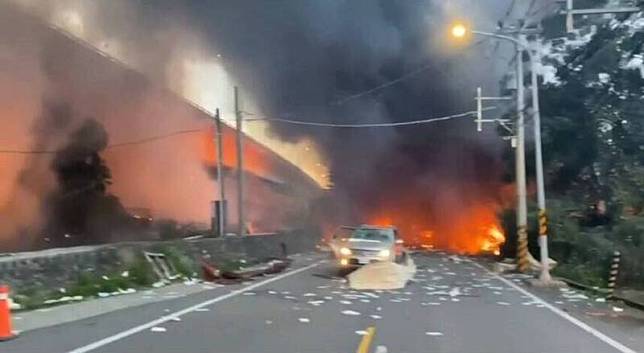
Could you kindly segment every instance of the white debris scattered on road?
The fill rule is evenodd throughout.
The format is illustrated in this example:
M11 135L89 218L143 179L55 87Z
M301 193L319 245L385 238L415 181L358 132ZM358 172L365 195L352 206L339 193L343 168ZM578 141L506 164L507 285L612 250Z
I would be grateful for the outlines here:
M383 345L378 345L380 346L377 346L374 352L375 353L388 353L388 351L387 347Z
M174 318L173 316L170 320L175 322L179 322L182 321L180 317L176 316Z
M369 316L373 319L380 319L383 317L379 315L371 315Z
M368 299L360 299L360 302L366 303L370 303L370 300Z
M163 281L159 281L152 284L153 289L154 288L159 288L165 286L165 282Z
M452 297L458 296L461 295L461 292L459 287L455 287L451 289L448 294Z
M404 264L400 264L392 262L376 262L368 264L349 274L348 277L350 287L356 289L394 289L403 288L416 272L416 267L410 256L406 256L407 260Z
M149 330L152 332L165 332L167 331L166 328L157 326L158 327L153 327Z
M286 296L283 298L291 300L296 300L297 298L293 296Z
M127 271L123 271L121 274L121 278L122 277L126 278L129 277L129 271L125 270Z
M325 289L331 287L327 285L321 285L316 287L318 288L316 289Z
M198 284L199 282L200 281L196 278L187 278L183 283L183 284L188 286Z
M331 300L334 298L330 296L324 296L323 298L326 300Z
M378 306L377 308L376 306L376 311L381 311L382 309L382 307Z
M326 302L322 300L317 300L315 301L309 301L308 304L310 304L314 306L318 306Z
M257 294L254 292L244 292L243 295L246 296L253 296Z
M298 321L304 323L310 323L310 319L306 318L299 318Z
M360 313L352 310L345 310L341 312L342 314L350 316L356 316L360 315Z
M308 297L317 296L317 294L313 293L306 293L302 296L304 297Z
M352 303L351 301L343 300L341 300L340 303L344 305L351 305Z
M97 293L97 295L98 297L102 298L110 296L110 293L102 292L101 292Z
M105 275L101 276L102 279L107 281L108 279L109 281L109 277Z
M624 310L624 308L613 306L612 309L615 312L623 312Z
M499 301L496 303L500 305L509 306L510 304L510 303Z
M12 310L17 310L22 309L22 305L18 303L14 302L12 298L9 298L8 301L9 305L9 309ZM15 316L14 319L16 319Z
M269 294L277 294L277 292L273 290L270 290L266 292Z
M606 298L598 297L600 298L596 298L595 301L598 302L606 302Z
M133 288L128 288L124 290L120 288L119 289L119 293L122 294L130 294L138 292Z
M443 336L443 333L442 332L432 331L427 331L425 334L429 336Z
M270 320L265 320L265 323L268 325L272 324L272 321Z
M363 330L358 330L354 332L358 335L362 335L361 336L367 335L367 331Z
M572 292L568 292L570 293L566 293L562 294L563 297L569 300L574 299L580 299L584 300L589 299L589 297L583 294Z
M424 302L420 304L422 305L420 306L437 306L441 304L437 302Z

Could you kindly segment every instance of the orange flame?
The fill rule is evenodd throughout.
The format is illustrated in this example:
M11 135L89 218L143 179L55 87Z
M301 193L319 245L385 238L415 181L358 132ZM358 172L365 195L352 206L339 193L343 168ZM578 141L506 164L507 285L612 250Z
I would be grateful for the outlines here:
M402 237L407 245L425 248L438 248L463 254L490 254L499 255L501 246L505 241L505 237L498 222L495 206L481 204L464 211L457 219L452 219L446 223L444 219L432 225L432 218L419 211L413 212L409 210L403 210L399 208L395 211L389 213L376 215L369 219L368 224L385 226L392 225L398 228Z

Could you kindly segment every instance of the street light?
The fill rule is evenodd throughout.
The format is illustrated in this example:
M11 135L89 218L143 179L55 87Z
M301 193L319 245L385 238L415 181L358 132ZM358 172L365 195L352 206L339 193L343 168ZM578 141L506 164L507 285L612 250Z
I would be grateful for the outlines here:
M544 283L551 283L551 277L549 272L547 235L546 230L546 218L545 191L543 165L538 88L537 67L535 56L525 41L525 35L520 34L518 38L501 34L480 31L467 28L463 23L458 22L452 25L451 31L453 38L462 39L469 33L512 42L515 46L518 55L517 62L517 107L518 111L517 132L517 165L518 219L518 226L527 225L527 213L525 195L524 129L523 116L523 68L521 56L524 51L528 54L531 66L531 81L535 147L535 157L538 207L539 211L539 241L542 270L540 274L540 280ZM518 236L523 236L521 228Z
M453 37L458 38L462 38L468 33L467 28L464 24L460 23L457 23L452 26L451 33Z

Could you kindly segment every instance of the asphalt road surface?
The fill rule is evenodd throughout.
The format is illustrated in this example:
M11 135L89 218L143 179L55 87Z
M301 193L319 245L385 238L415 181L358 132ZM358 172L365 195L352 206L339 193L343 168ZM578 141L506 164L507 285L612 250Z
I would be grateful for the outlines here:
M399 291L352 291L324 255L299 255L292 269L279 275L260 279L242 286L227 286L180 298L140 306L70 323L26 332L17 339L0 344L0 352L15 353L55 352L152 353L197 353L214 352L237 353L292 353L356 352L368 327L376 328L370 352L408 353L429 352L503 352L594 353L635 352L627 329L615 335L605 330L598 331L592 323L569 314L552 303L543 301L524 289L517 278L501 278L492 274L476 262L439 253L413 255L418 269L414 283Z

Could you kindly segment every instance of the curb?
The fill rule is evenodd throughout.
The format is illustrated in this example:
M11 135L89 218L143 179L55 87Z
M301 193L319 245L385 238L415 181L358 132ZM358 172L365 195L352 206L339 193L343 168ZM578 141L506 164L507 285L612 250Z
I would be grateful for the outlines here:
M558 278L572 287L589 291L604 295L609 294L610 291L608 289L591 286L578 282L572 280L564 277L556 277Z
M590 286L562 277L557 277L565 282L570 286L576 288L585 290L600 294L606 294L610 293L610 290L605 288L598 288ZM626 298L622 296L613 294L611 300L621 301L629 306L640 310L644 310L644 303L639 302Z
M637 309L642 310L644 311L644 303L637 302L620 296L618 295L613 295L613 299L615 299L623 302L629 306L630 306Z

